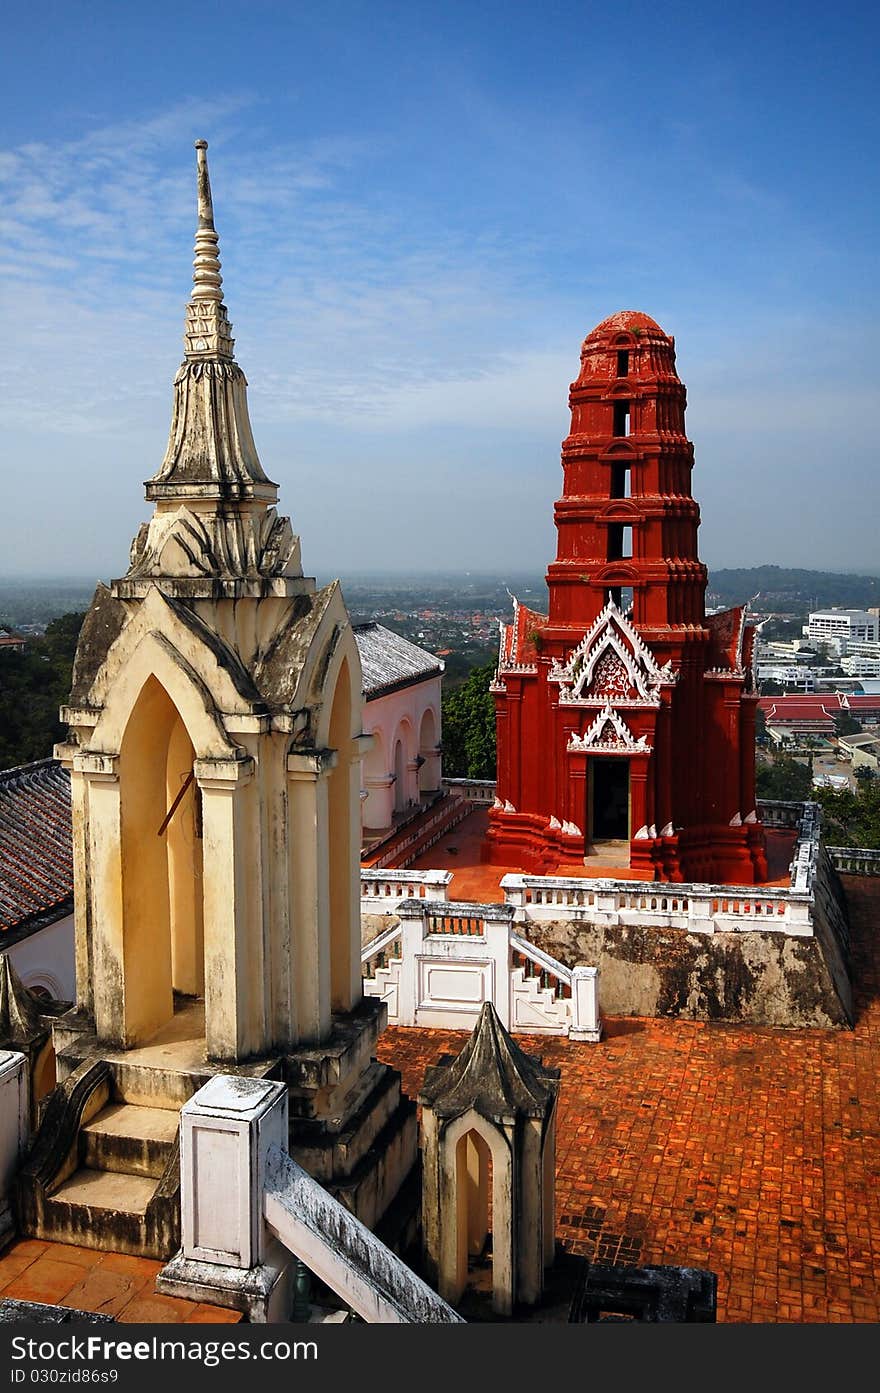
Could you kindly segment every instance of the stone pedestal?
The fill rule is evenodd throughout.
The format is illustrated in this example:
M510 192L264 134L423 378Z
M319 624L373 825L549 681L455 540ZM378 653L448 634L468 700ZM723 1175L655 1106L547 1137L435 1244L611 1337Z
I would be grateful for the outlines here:
M6 1246L14 1235L14 1218L10 1202L12 1184L27 1145L28 1133L28 1080L25 1055L18 1051L0 1051L0 1251Z
M266 1154L270 1146L287 1149L288 1123L287 1088L281 1082L217 1074L180 1111L182 1248L157 1277L157 1290L243 1311L254 1324L290 1319L293 1299L294 1258L271 1236L262 1217Z

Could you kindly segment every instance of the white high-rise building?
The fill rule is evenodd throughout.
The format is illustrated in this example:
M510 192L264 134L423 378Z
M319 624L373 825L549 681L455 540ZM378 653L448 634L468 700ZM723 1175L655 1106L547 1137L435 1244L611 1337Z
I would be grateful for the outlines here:
M821 643L840 656L847 652L850 644L856 642L877 642L880 635L880 618L866 611L835 608L810 612L808 624L804 628L804 635L817 644Z

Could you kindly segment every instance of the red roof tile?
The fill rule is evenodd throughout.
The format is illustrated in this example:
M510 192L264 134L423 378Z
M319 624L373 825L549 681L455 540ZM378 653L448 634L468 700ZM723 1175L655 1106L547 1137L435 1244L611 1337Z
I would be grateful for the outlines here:
M60 917L72 909L73 882L71 822L69 777L57 760L47 759L0 772L0 932L24 928L45 918Z

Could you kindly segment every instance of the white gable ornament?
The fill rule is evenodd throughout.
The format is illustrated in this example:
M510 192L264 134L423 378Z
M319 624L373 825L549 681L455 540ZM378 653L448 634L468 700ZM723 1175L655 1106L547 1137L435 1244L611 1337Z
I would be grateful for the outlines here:
M614 701L615 705L657 707L660 703L659 688L674 684L678 678L668 662L661 668L630 622L613 600L609 600L589 631L564 664L554 661L548 674L548 681L559 684L559 704L576 705L592 705Z
M637 739L622 718L612 707L609 701L606 704L583 736L572 733L566 751L576 753L602 752L623 753L650 753L652 748L643 736Z

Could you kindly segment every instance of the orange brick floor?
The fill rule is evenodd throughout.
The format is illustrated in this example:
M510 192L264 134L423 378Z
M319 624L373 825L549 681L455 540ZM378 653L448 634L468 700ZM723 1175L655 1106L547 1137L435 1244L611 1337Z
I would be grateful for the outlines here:
M857 1021L854 1031L786 1030L653 1019L609 1019L600 1045L573 1044L554 1037L518 1036L522 1046L562 1070L557 1149L557 1237L571 1250L602 1261L699 1266L713 1270L718 1276L719 1320L729 1322L875 1322L880 1320L880 912L880 880L845 878L853 931ZM379 1056L402 1071L405 1091L415 1097L426 1067L445 1052L457 1052L466 1037L458 1032L397 1028L388 1029L379 1041Z
M520 867L483 864L480 859L481 848L488 822L488 809L477 808L412 863L410 869L453 870L454 876L448 892L451 899L485 903L502 902L504 897L500 885L501 878L509 872L519 872ZM790 864L795 840L795 832L767 831L768 885L788 885ZM629 879L640 878L639 874L621 866L602 866L598 860L594 862L559 863L552 874L567 877Z
M164 1263L117 1253L104 1253L78 1246L25 1239L14 1242L0 1257L0 1297L57 1305L114 1316L122 1323L236 1323L242 1319L239 1313L210 1305L159 1295L155 1290L155 1277Z

